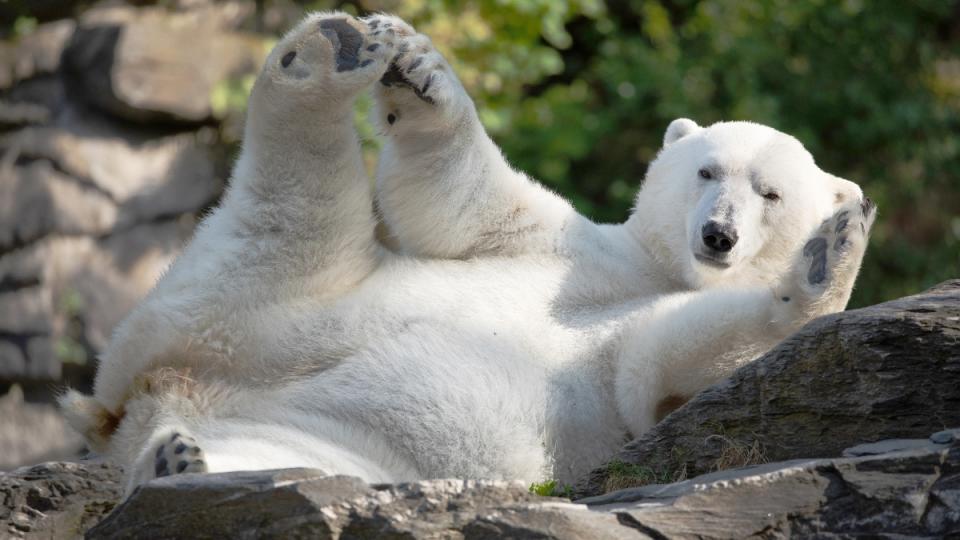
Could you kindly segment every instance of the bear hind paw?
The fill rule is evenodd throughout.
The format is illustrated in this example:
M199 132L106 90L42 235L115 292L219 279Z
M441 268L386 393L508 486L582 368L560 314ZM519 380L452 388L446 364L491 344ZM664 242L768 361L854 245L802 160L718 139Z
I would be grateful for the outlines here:
M167 437L163 438L158 442L153 454L153 476L157 478L175 474L196 473L203 473L208 471L204 453L194 438L179 431L174 431Z

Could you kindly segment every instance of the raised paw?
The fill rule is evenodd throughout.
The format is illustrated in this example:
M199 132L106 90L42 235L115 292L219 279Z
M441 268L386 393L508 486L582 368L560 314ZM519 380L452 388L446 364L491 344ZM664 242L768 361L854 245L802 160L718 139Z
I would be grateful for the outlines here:
M311 14L281 39L270 56L268 70L273 77L299 88L310 88L323 87L325 96L347 95L352 97L382 76L392 55L373 41L367 25L345 13Z
M193 473L202 473L208 471L203 451L198 445L194 438L176 431L169 436L160 440L153 454L154 458L153 468L154 476L158 478L174 474Z
M848 300L867 245L869 233L876 214L876 207L870 199L865 198L861 201L854 201L839 208L832 217L824 221L804 245L797 260L793 271L778 294L781 300L814 315L842 310Z
M392 125L406 114L418 102L430 106L426 109L442 114L458 112L469 99L445 58L436 49L427 35L417 33L412 27L397 17L382 15L376 15L363 20L370 28L371 40L378 41L392 53L389 65L381 80L381 90L378 94L388 125Z

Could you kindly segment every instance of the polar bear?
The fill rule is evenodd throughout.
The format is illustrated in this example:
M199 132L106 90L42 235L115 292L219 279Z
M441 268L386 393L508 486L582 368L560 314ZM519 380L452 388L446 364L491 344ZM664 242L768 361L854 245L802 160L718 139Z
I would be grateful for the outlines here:
M119 328L100 362L93 397L70 391L60 400L68 419L96 449L126 465L127 493L152 478L172 474L304 466L379 482L445 477L575 480L616 452L624 441L649 429L666 410L753 359L816 316L844 309L861 263L876 210L856 184L822 172L798 140L765 126L736 121L701 127L687 118L671 122L625 224L599 225L578 214L569 203L511 168L483 129L471 99L430 40L396 17L378 15L361 21L337 12L311 15L278 43L253 88L243 147L227 195L171 269ZM372 83L384 141L374 195L364 174L350 109L353 99ZM390 236L390 249L377 240L375 205Z

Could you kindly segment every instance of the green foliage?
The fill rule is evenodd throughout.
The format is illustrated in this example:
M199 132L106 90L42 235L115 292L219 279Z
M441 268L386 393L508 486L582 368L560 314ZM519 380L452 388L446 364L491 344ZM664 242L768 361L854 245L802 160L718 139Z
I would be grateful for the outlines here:
M532 483L529 488L530 493L542 496L572 498L574 493L572 486L568 485L560 484L555 480L548 480L546 481Z
M481 117L512 163L570 199L585 214L604 223L624 221L646 168L659 149L664 129L673 118L689 116L703 125L720 120L754 120L797 136L826 170L859 183L879 205L879 217L852 304L853 308L916 292L948 277L960 277L960 113L960 16L953 1L933 0L906 2L865 2L861 0L362 0L354 2L315 1L308 5L315 9L343 9L359 15L375 11L396 12L427 34L450 59L478 104Z
M35 30L38 23L37 19L33 17L21 16L15 19L13 23L13 32L14 36L21 37L29 35Z
M61 362L67 364L85 365L89 359L87 351L82 342L83 329L79 321L79 317L83 312L85 305L84 299L78 291L68 288L62 292L58 302L58 313L65 323L65 327L62 334L57 337L54 344L54 353Z
M214 85L211 91L210 100L213 116L220 120L224 120L233 115L240 115L245 111L247 100L256 78L255 74L248 74L241 77L225 79Z

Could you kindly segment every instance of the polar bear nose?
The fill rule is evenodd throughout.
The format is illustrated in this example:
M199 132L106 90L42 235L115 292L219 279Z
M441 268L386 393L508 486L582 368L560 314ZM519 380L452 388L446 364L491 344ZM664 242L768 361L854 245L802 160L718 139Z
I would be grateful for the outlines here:
M723 253L730 252L739 238L735 230L729 227L715 221L708 221L702 229L702 238L704 245L712 250Z

